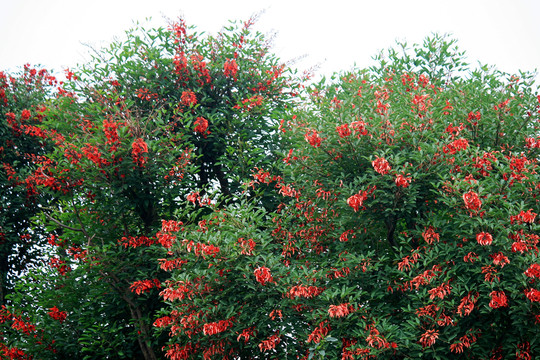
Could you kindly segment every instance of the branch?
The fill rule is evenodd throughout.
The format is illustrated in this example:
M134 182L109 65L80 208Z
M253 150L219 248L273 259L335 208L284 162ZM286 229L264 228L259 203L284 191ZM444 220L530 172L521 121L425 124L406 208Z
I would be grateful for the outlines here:
M48 214L44 212L44 215L51 221L64 228L75 231L80 232L84 232L84 230L79 228L75 228L64 224L60 222L61 221L55 219L51 216Z

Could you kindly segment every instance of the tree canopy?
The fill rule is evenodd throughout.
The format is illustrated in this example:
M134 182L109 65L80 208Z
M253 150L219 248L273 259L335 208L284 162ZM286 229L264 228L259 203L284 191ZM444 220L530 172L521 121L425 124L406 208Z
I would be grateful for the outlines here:
M47 72L25 67L21 76L0 75L1 177L3 212L1 233L3 304L0 314L0 354L10 359L108 358L181 359L448 359L462 356L473 359L530 359L540 355L540 313L539 210L540 101L531 74L510 75L487 66L471 67L453 39L435 34L412 46L402 43L376 56L374 67L335 73L331 78L312 83L298 76L271 53L267 38L252 30L253 20L231 24L215 36L198 33L180 20L166 28L129 30L125 38L97 51L91 63L66 71L66 82L59 82ZM17 270L25 274L18 281L11 280Z

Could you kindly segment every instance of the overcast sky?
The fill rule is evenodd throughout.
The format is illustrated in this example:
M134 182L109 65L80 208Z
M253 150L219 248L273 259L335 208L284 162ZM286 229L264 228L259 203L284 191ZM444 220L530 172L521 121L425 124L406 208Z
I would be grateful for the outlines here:
M305 56L296 66L303 70L320 64L319 75L329 75L334 71L347 70L355 64L360 67L370 66L372 55L394 44L396 40L406 40L410 43L420 42L432 32L449 33L459 40L459 47L467 52L469 62L495 65L502 71L516 72L520 69L532 71L540 65L540 0L458 0L448 1L428 0L312 1L280 0L154 0L150 1L98 0L0 0L0 70L12 71L26 63L37 64L58 71L71 67L88 59L86 43L96 46L105 45L115 37L119 37L137 21L150 17L156 26L167 26L165 17L173 19L183 16L188 24L196 26L199 31L215 33L230 20L246 20L254 13L265 11L255 28L264 33L276 32L274 50L281 59L286 61Z

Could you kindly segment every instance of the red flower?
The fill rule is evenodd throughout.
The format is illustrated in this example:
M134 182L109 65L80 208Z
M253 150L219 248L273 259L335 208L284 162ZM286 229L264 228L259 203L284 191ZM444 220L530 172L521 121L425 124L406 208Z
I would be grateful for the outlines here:
M331 329L329 325L327 325L327 321L322 321L308 337L307 342L313 342L317 344L324 338L325 338L328 333Z
M31 116L31 112L29 110L25 109L23 110L22 111L21 116L22 120L28 120Z
M466 208L470 210L475 211L479 210L482 204L481 200L479 198L478 194L471 190L463 195L463 199L465 203Z
M103 122L103 129L106 136L107 140L106 144L116 144L120 142L118 133L117 131L118 125L116 122L105 119Z
M337 132L340 137L343 138L348 136L351 135L351 131L347 124L342 124L344 125L337 126L336 129Z
M535 263L531 265L530 266L524 273L527 277L535 278L535 277L540 279L540 264L536 263Z
M142 293L146 292L155 287L160 289L161 285L159 279L152 279L154 280L149 280L135 281L135 282L131 284L130 289L131 292L136 292L137 295L140 295Z
M365 123L362 121L355 121L351 123L352 128L354 129L356 133L358 133L357 137L360 137L360 135L364 135L364 136L368 134L368 132L366 128L366 123Z
M274 282L273 278L270 272L270 269L266 267L259 267L253 271L257 281L263 285L270 282L270 283Z
M359 193L352 196L347 199L347 204L353 208L356 213L359 210L360 206L363 206L363 202L367 199L367 192L365 191L360 190Z
M146 161L146 158L142 157L141 158L141 154L146 153L148 153L148 147L146 143L143 139L139 138L137 138L132 144L132 157L134 162L140 166L144 165Z
M211 133L208 131L207 130L209 125L207 120L202 117L197 117L196 121L194 122L195 126L194 131L203 135L205 139L206 137L206 135Z
M67 313L63 311L59 311L59 310L55 305L54 307L49 309L50 311L48 314L49 316L55 320L57 320L61 323L66 320L67 314Z
M258 346L261 352L265 352L265 351L274 349L277 344L281 341L280 337L279 332L262 341Z
M466 150L468 147L468 142L466 139L462 138L460 139L455 140L446 146L443 147L443 152L446 153L454 154L458 151L462 150Z
M493 241L492 235L486 232L482 232L476 235L476 239L478 243L479 244L483 246L491 245Z
M382 175L384 175L388 173L391 169L391 167L386 159L376 156L376 160L372 161L372 165L376 172L377 172Z
M188 91L184 91L181 96L181 103L186 106L193 106L197 104L197 100L196 96L194 92L190 90L186 90Z
M502 269L507 263L508 265L510 262L507 256L503 255L503 253L499 252L498 253L492 254L490 256L493 260L494 265L500 265Z
M494 309L502 307L507 307L508 305L507 298L504 292L505 291L493 291L490 293L491 299L490 304L488 305Z
M236 80L237 70L238 72L238 66L235 60L233 59L227 59L224 65L224 75L227 77L231 77Z
M440 238L440 234L436 233L433 228L433 227L429 226L431 227L426 228L422 234L423 237L426 242L431 245L434 241L438 242Z
M533 288L525 292L526 296L530 301L535 302L540 302L540 291Z
M463 317L464 316L468 315L473 311L475 304L477 300L478 294L475 295L477 296L471 296L471 294L468 294L467 296L462 299L457 311L459 315Z
M200 201L200 196L199 192L195 192L188 194L186 200L195 204L196 202Z
M315 147L315 148L320 146L322 141L322 140L319 136L317 131L312 129L311 129L307 131L305 135L305 139L311 146Z
M402 174L398 174L396 177L395 182L396 186L400 187L407 188L411 182L412 178L411 177L407 177Z
M342 303L344 304L334 305L330 305L329 310L328 308L328 313L330 317L344 317L353 312L354 308L348 303Z
M206 335L214 335L220 333L224 331L229 327L232 326L232 319L227 319L229 320L222 320L215 322L204 324L203 329L203 334Z
M424 347L429 347L433 345L436 341L439 335L439 332L435 330L428 330L421 336L420 340L420 344Z

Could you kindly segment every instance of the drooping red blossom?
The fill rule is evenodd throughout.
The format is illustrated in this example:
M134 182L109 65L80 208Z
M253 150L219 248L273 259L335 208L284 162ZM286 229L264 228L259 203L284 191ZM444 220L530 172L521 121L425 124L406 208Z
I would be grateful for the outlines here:
M493 260L494 265L500 266L502 268L506 265L510 263L510 261L507 256L500 252L494 254L490 254L490 256Z
M270 269L266 267L258 267L258 268L254 270L254 274L257 281L263 285L266 285L267 283L271 283L275 282L270 272Z
M426 332L421 335L419 342L424 348L432 346L436 341L439 335L439 331L437 330L427 330Z
M23 111L22 109L21 115L21 119L24 120L28 120L31 116L31 112L29 110L25 109Z
M492 291L490 294L491 299L489 303L489 305L491 308L495 309L508 306L508 300L504 291Z
M161 286L161 282L157 279L150 280L146 279L148 280L135 281L135 282L131 284L130 289L131 292L135 292L138 295L148 291L153 288L160 288Z
M470 191L466 193L463 195L463 199L465 203L466 208L472 211L477 211L481 208L482 203L477 193L471 190Z
M227 59L224 65L224 74L226 77L230 77L236 80L236 78L238 70L238 65L235 59Z
M322 140L319 135L317 131L313 129L311 129L307 131L304 137L307 142L312 146L316 148L319 147L320 147Z
M206 335L214 335L225 331L230 327L233 325L233 318L230 319L218 321L204 324L203 329L203 334Z
M412 180L412 178L411 177L407 177L403 174L397 174L395 180L394 180L397 187L401 187L406 188L408 187Z
M194 131L202 135L206 138L207 135L211 133L208 131L207 130L209 125L208 120L202 117L197 117L196 121L194 123L195 126Z
M266 339L261 342L258 346L261 352L265 352L269 350L271 350L275 348L277 344L279 344L281 340L279 333L278 331L277 333L272 335Z
M466 139L462 138L461 139L457 139L452 142L444 147L443 148L443 152L446 153L454 154L458 151L465 150L468 148L468 142Z
M65 320L67 316L67 312L63 311L60 311L55 305L54 307L49 309L48 315L55 320L60 321L58 322L63 323Z
M438 242L440 238L440 234L436 233L433 227L429 226L431 227L426 228L422 234L422 236L427 243L431 245L432 244L435 242Z
M363 203L367 198L368 196L367 191L364 191L360 190L357 194L353 195L347 199L347 204L353 208L356 213L362 205L363 207Z
M322 321L308 337L307 342L308 343L312 342L316 344L320 343L321 340L326 337L331 329L330 324L329 326L328 321Z
M476 235L476 239L478 243L479 244L483 246L491 245L493 241L493 239L492 235L486 232L481 232Z
M535 264L531 264L527 270L523 273L528 277L540 279L540 264L538 263L533 263Z
M532 288L530 289L525 291L526 296L530 301L535 302L540 302L540 291L536 289Z
M468 315L474 310L475 304L478 298L478 293L473 296L470 292L468 295L463 298L462 299L458 307L457 311L459 315L463 317Z
M103 127L107 140L106 144L117 145L120 141L117 129L118 129L118 125L116 122L105 119L103 122Z
M148 146L145 141L141 138L137 138L132 144L132 150L131 154L133 159L133 162L140 166L144 166L147 160L146 157L140 155L147 153L148 153Z
M511 225L515 223L520 224L524 223L533 224L537 215L538 214L534 212L530 209L526 212L522 210L518 215L510 217Z
M344 317L348 315L354 311L354 308L349 304L351 303L342 303L344 304L334 305L330 305L329 310L328 308L328 313L330 317Z
M388 173L391 169L391 167L389 163L386 159L376 156L376 159L372 161L372 165L376 172L382 175L384 175Z
M446 282L428 291L431 300L436 299L434 298L444 299L445 296L450 294L452 288L449 284L449 282Z
M341 138L344 138L350 136L351 134L352 133L350 127L349 129L349 124L346 123L336 127L336 130L338 134Z
M181 103L184 105L189 107L197 104L197 98L194 92L190 90L186 90L188 91L183 91L181 97Z

